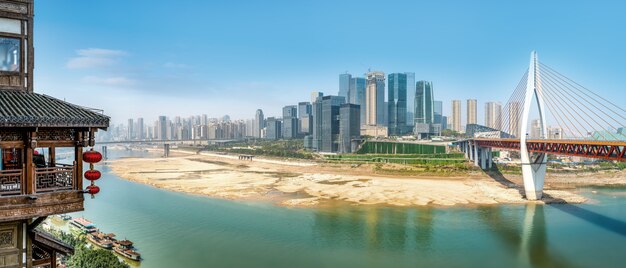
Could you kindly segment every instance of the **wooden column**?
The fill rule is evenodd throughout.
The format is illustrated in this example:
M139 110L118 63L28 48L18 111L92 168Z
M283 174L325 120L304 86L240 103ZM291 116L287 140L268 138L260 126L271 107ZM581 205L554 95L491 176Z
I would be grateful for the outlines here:
M56 251L54 250L52 250L51 255L51 259L50 268L55 268L57 267L56 256Z
M24 147L24 154L25 174L25 194L31 194L35 193L35 166L33 162L33 152L36 145L36 132L29 132L27 136L28 136Z
M50 147L48 148L49 154L48 158L49 160L49 165L50 167L54 167L56 166L55 153L55 147Z
M83 133L85 133L81 131L77 131L77 144L75 147L75 180L76 190L82 190L83 188L83 181L82 177L83 169L83 161L82 157L83 151L82 145L83 147Z

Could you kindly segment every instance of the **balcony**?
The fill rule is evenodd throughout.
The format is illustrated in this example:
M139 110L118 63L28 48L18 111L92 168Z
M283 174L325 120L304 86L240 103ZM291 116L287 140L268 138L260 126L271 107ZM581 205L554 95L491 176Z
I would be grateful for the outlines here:
M83 209L83 194L80 189L78 181L81 177L77 169L76 165L55 164L52 166L47 166L18 169L0 170L0 220L9 220L26 219L45 215L49 215L79 211ZM29 176L28 171L33 173Z

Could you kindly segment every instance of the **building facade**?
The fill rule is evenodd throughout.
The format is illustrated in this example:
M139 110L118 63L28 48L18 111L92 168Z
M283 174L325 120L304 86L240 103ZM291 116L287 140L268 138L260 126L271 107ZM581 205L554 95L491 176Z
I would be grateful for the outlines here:
M383 72L368 72L366 79L366 118L365 123L368 125L385 125L384 116L385 110L384 103L385 81L385 77Z
M337 152L339 149L339 144L340 106L345 103L345 98L338 96L324 96L318 98L316 102L313 105L313 118L314 124L313 128L312 147L315 150L322 152Z
M452 100L452 112L451 123L453 123L449 126L451 130L459 132L462 132L461 123L461 101L459 100Z
M398 136L406 133L407 99L407 75L403 73L393 73L388 75L388 108L387 117L388 135Z
M292 139L298 137L299 127L297 112L299 107L295 105L291 105L283 107L283 121L282 132L283 130L282 138L287 139Z
M360 124L365 126L366 112L366 85L367 83L365 78L359 77L353 77L350 86L349 96L348 103L356 104L360 106Z
M339 144L339 152L344 153L352 153L356 147L360 138L360 105L345 103L340 106L340 114L339 137L340 135Z
M467 119L466 124L477 124L477 100L475 99L468 99L467 102Z
M485 105L485 126L495 129L500 130L502 130L502 107L500 103L494 102L487 102Z
M344 74L340 74L339 77L339 87L338 96L344 97L347 101L349 96L350 85L352 78L351 74L346 73Z
M261 109L257 109L255 114L254 127L254 137L259 138L263 138L262 133L263 128L265 128L265 120L263 112Z
M280 119L273 117L268 117L266 121L266 125L265 130L266 128L266 134L265 138L271 140L278 140L282 138L282 123Z

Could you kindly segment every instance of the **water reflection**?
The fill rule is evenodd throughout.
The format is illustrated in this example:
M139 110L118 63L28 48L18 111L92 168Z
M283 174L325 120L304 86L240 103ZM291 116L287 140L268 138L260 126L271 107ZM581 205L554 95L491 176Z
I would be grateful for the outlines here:
M319 246L328 247L337 247L358 248L370 251L387 250L401 251L419 256L422 252L434 250L433 239L433 233L435 228L436 212L435 208L420 208L410 209L375 207L359 207L338 206L317 211L315 215L313 229ZM486 235L491 234L511 256L517 256L517 263L523 267L573 267L570 263L557 253L550 250L546 226L545 214L543 205L530 204L520 209L497 206L479 207L470 215L463 214L462 217L475 217L476 222L486 226ZM452 222L449 215L439 215L446 218L436 226L438 230L445 232L455 228L449 226ZM483 230L479 225L474 226L465 226L470 232L474 229ZM466 242L447 241L447 243L471 243L476 241L464 241ZM476 239L470 235L469 239Z

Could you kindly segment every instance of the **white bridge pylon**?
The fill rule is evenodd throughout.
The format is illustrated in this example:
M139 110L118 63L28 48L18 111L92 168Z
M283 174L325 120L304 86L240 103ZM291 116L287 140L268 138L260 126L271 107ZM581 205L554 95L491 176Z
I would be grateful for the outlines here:
M524 105L522 113L521 130L519 134L520 140L520 151L522 171L525 192L527 200L537 200L542 198L546 169L547 155L543 153L532 154L528 151L526 141L527 143L529 119L532 101L534 96L538 109L541 134L542 139L546 138L547 129L544 103L540 75L538 68L537 52L531 52L530 63L527 80Z

